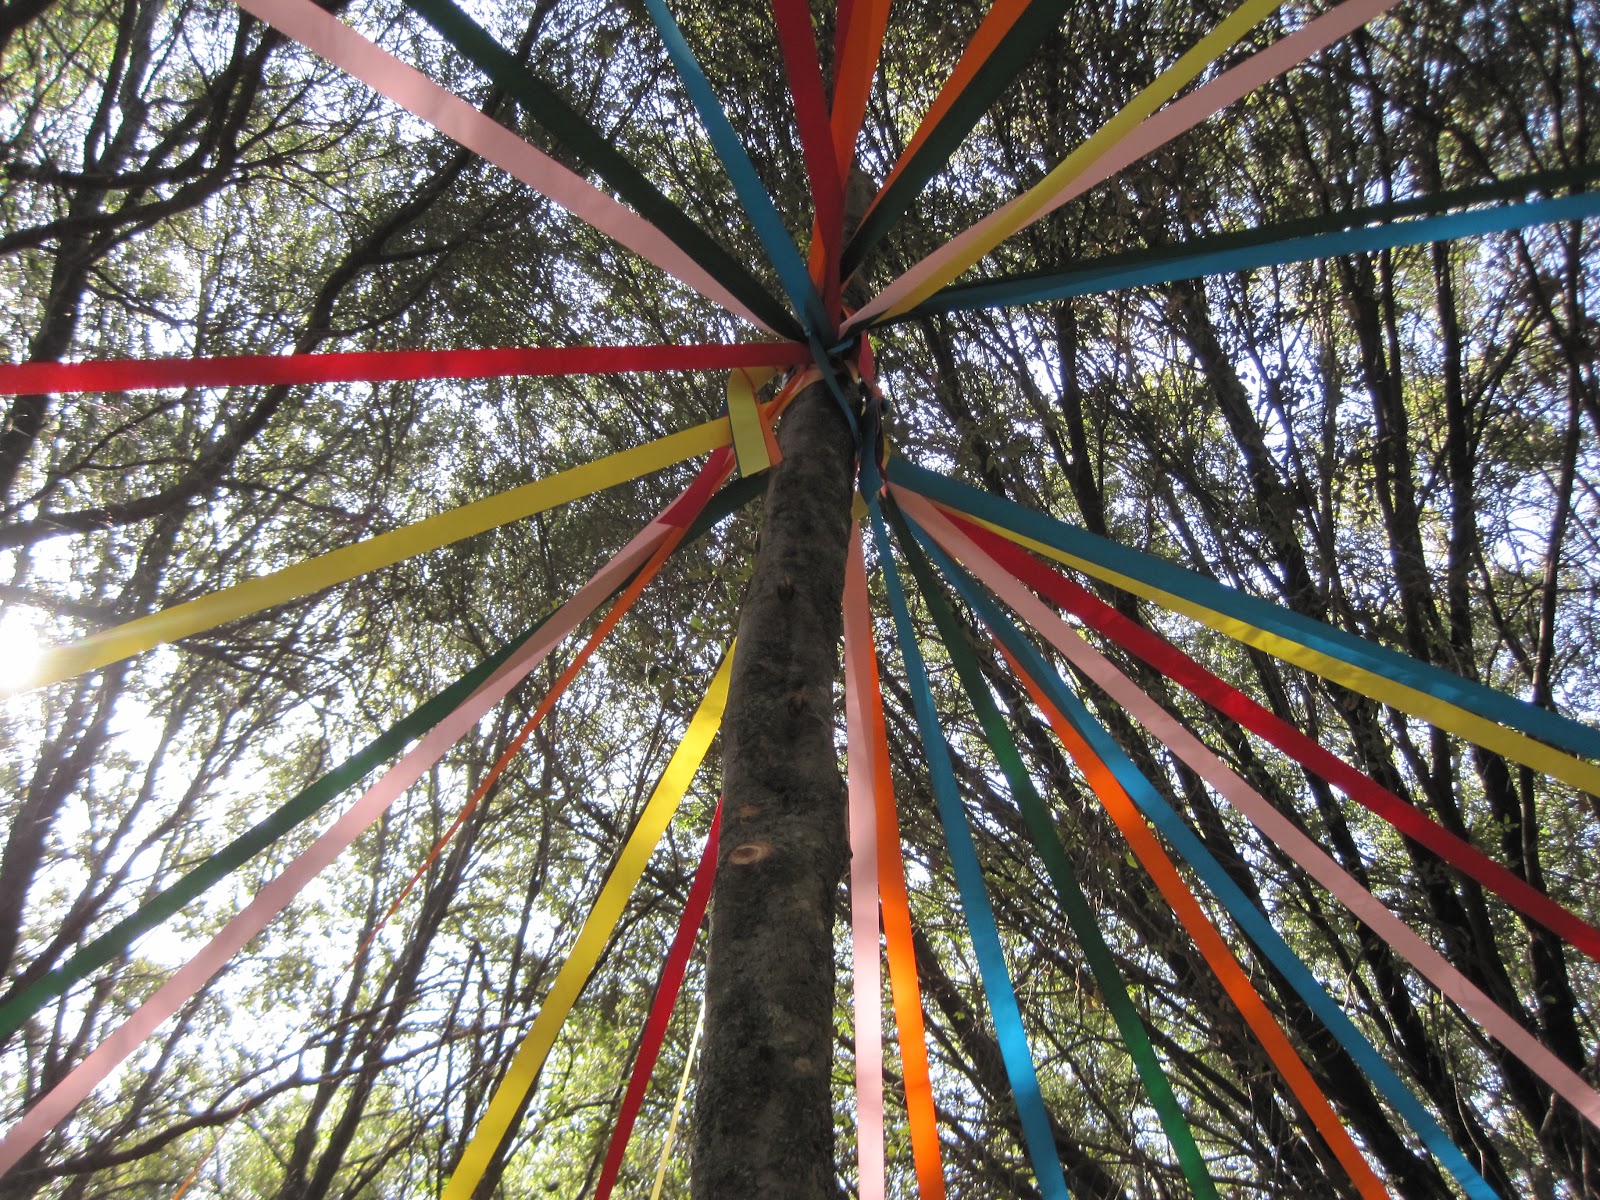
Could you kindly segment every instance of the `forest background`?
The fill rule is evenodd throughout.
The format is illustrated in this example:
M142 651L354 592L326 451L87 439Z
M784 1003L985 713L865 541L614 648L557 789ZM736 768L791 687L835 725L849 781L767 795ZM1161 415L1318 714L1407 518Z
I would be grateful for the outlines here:
M1564 226L899 325L874 338L896 453L1581 719L1600 717L1595 230ZM231 6L211 0L8 0L0 8L0 323L11 359L738 340L748 329ZM399 888L561 666L552 659L6 1183L8 1194L82 1198L198 1196L294 1198L437 1194L731 634L758 530L759 504L671 562L402 912L357 953ZM34 978L558 602L686 481L685 468L618 489L6 704L0 756L0 977L6 990ZM717 415L722 378L689 375L146 392L15 399L0 434L0 636L13 670L33 642L62 641ZM1007 243L988 270L1037 268L1595 159L1597 11L1589 5L1409 3ZM1107 701L1097 711L1505 1195L1600 1196L1600 1140ZM1079 871L1219 1180L1230 1195L1338 1195L1337 1168L1083 784L1015 691L1006 696ZM937 655L934 674L1069 1179L1087 1197L1184 1196L1184 1185L972 720ZM1106 596L1593 921L1600 802L1109 591ZM1131 662L1134 676L1569 1063L1594 1071L1596 968L1271 751ZM1223 14L1209 3L1078 4L865 269L879 285L1048 169ZM580 1196L593 1185L640 1022L718 791L708 768L633 900L504 1160L498 1194ZM951 1196L1033 1195L894 656L884 654L886 696ZM651 27L636 3L540 2L477 13L741 260L764 261ZM314 828L275 848L0 1046L6 1122L35 1100L302 845ZM674 8L794 234L810 224L803 165L767 10L688 1ZM896 0L859 154L868 176L883 178L983 14L973 3ZM1399 1197L1453 1194L1303 1006L1237 942L1340 1113ZM540 131L398 3L372 0L340 16L556 154ZM695 966L622 1183L646 1188L694 1021ZM836 1062L841 1188L852 1188L849 1011L841 991ZM893 1195L912 1194L909 1149L898 1133L889 1147ZM1291 3L1235 52L1266 43L1308 15Z

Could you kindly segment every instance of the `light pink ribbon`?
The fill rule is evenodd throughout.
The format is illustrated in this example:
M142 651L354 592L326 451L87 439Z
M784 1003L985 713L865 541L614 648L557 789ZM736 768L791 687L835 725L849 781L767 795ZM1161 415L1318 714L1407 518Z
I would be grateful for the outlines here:
M1234 772L1188 730L926 500L903 489L892 488L896 500L934 538L1076 666L1099 685L1355 915L1593 1124L1600 1129L1600 1095L1339 865L1306 834Z
M874 747L867 716L870 700L864 690L872 686L872 672L863 669L863 656L872 656L870 612L859 525L854 531L847 561L843 610L845 651L848 766L848 808L851 851L850 871L857 1106L858 1200L883 1200L886 1195L881 971L880 966L878 852L874 787Z
M237 0L241 7L369 86L464 147L470 149L544 195L590 225L760 329L772 331L670 239L650 223L417 70L405 64L310 0Z
M642 530L551 617L533 638L387 772L220 931L25 1115L0 1142L0 1176L10 1169L165 1021L172 1016L286 907L305 886L351 844L521 680L596 609L660 543L670 528L660 517Z
M1391 8L1398 0L1347 0L1339 6L1142 121L1086 168L1083 173L1018 228L1025 228L1174 138ZM887 311L986 237L1026 197L1018 196L937 249L886 286L844 324L846 331Z

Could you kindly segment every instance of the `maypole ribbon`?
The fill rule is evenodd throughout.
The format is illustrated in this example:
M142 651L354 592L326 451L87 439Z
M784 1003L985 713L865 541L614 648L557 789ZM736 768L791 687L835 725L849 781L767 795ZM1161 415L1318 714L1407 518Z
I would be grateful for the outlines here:
M890 479L986 525L1055 560L1189 616L1229 636L1563 780L1590 793L1600 794L1600 769L1554 746L1600 758L1600 730L1518 699L1158 559L896 458L889 463Z
M1208 886L1233 919L1302 998L1362 1072L1399 1113L1471 1200L1498 1200L1494 1192L1417 1097L1323 987L1303 961L1115 741L999 609L958 567L949 575L958 592L1009 650L1045 687L1051 699L1103 761L1146 816Z
M856 158L856 147L875 80L888 20L889 0L846 0L840 3L836 29L836 46L831 121L834 149L841 181L848 180Z
M862 492L867 501L876 544L937 807L944 833L1003 1063L1011 1087L1026 1150L1044 1200L1070 1200L1014 989L985 887L981 867L935 707L926 670L877 499L877 470L870 456L863 459Z
M1565 197L1530 201L1310 235L1271 238L1273 227L1189 243L1168 251L1135 253L1112 260L1092 260L1068 271L983 281L941 291L896 319L1056 300L1205 276L1499 233L1552 223L1588 219L1600 213L1600 190Z
M995 0L911 139L889 173L844 252L840 270L847 277L859 267L869 251L908 210L931 178L944 168L973 128L1018 75L1060 22L1067 6L1066 0Z
M861 529L857 522L851 536L843 599L848 747L852 789L858 769L870 778L878 888L885 950L899 1038L903 1088L919 1196L924 1200L944 1200L945 1189L920 992L879 674L874 644ZM858 825L852 814L852 830Z
M1083 952L1103 1002L1110 1013L1191 1190L1196 1198L1216 1198L1217 1190L1186 1117L1152 1045L1143 1018L1130 997L1125 980L1057 832L1053 820L1032 781L1014 739L983 678L982 671L917 542L926 535L917 529L915 537L891 498L887 511L914 577L964 691L978 717L988 745L1002 771L1076 940ZM923 543L948 577L952 568L935 544Z
M225 846L211 854L99 936L82 946L68 961L29 981L28 971L0 1004L0 1043L6 1040L45 1004L131 948L137 938L178 913L184 906L317 813L380 764L437 724L463 702L539 629L542 621L516 637L339 765L312 783Z
M1015 233L1279 75L1386 11L1397 0L1348 0L1161 111L1154 111L1224 53L1276 7L1280 0L1247 0L1047 175L1045 179L939 248L890 284L852 317L845 328L871 322L882 314L892 318L916 306Z
M1268 264L1252 257L1251 253L1291 239L1309 239L1322 234L1343 233L1400 222L1407 218L1437 216L1499 201L1525 201L1535 192L1578 191L1600 179L1600 162L1570 168L1533 172L1370 205L1297 218L1253 229L1236 230L1188 240L1178 245L1134 250L1079 262L1068 268L1039 270L945 287L907 313L905 317L1022 302L1035 288L1061 288L1045 298L1095 294L1137 281L1147 283L1182 278L1189 257L1236 251L1235 271Z
M667 197L617 148L615 142L594 126L553 87L510 52L452 0L405 0L407 7L417 13L494 83L505 90L545 132L589 167L625 202L674 242L770 326L792 336L800 331L791 315L736 258Z
M1268 1008L1225 939L1208 916L1139 811L1104 764L999 639L995 643L1090 784L1092 791L1126 838L1132 850L1161 893L1307 1115L1364 1200L1390 1200L1389 1193L1353 1141L1326 1096Z
M0 1004L0 1043L6 1039L48 1002L131 948L137 938L173 916L189 903L263 850L315 815L379 764L428 731L481 686L543 626L544 617L341 764L305 788L225 846L207 856L112 927L81 947L67 962L42 973L26 970ZM742 480L720 490L693 521L676 549L692 544L723 519L755 498L760 485ZM658 519L667 526L681 524L676 503ZM708 469L718 462L714 454Z
M361 954L393 916L508 769L535 730L543 723L580 671L688 535L688 527L680 521L698 518L713 490L731 473L725 450L708 462L672 510L678 520L670 522L667 532L648 559L625 586L603 618L547 690L537 706L472 792L373 928L356 957Z
M605 347L522 347L431 351L415 350L61 362L38 361L0 366L0 395L359 382L581 375L795 366L810 361L809 348L797 342L760 342L723 345L652 345Z
M809 270L823 292L824 307L830 322L842 316L841 295L843 277L838 266L844 238L843 209L856 158L856 147L876 73L887 24L889 0L864 0L858 5L849 0L839 0L835 14L833 68L833 101L829 119L830 129L829 144L835 159L840 191L841 217L838 239L827 244L820 219L814 225Z
M1149 283L1185 277L1191 258L1233 252L1236 256L1230 269L1241 270L1265 265L1279 243L1392 225L1413 217L1433 217L1503 201L1528 201L1534 192L1579 191L1600 180L1600 161L1562 169L1532 172L1379 203L1296 218L1252 229L1235 230L1192 239L1176 245L1133 250L1078 262L1069 268L1037 270L946 287L905 315L912 316L1024 302L1034 289L1059 288L1044 299L1093 294L1136 282Z
M482 112L402 62L310 0L237 0L240 7L370 87L451 139L504 170L588 224L733 313L771 333L772 328L708 272L697 260L653 225Z
M828 107L808 0L771 0L781 52L795 107L798 131L812 193L816 235L821 248L823 308L831 322L839 310L840 281L837 265L843 235L844 185L833 144Z
M723 802L719 799L677 928L665 961L652 1004L641 1034L640 1043L594 1194L594 1200L608 1200L619 1174L626 1148L667 1032L694 945L704 919L713 888Z
M1296 863L1443 994L1453 1001L1594 1126L1600 1129L1600 1094L1363 886L1294 823L1223 762L1188 729L1072 629L1017 580L936 512L932 505L913 496L909 498L949 544L948 549L1072 663L1192 769Z
M720 418L499 494L326 553L265 576L257 577L44 652L32 677L13 689L19 691L44 686L112 663L154 647L311 594L361 575L665 468L728 443L731 437L728 418Z
M727 695L732 657L730 647L600 892L529 1031L519 1047L442 1194L442 1200L469 1200L510 1127L525 1097L533 1087L560 1030L606 946L660 838L676 812L720 726Z
M868 711L877 679L868 679L863 659L870 651L870 619L859 523L852 526L843 603L847 745L847 794L850 849L849 885L852 941L852 975L857 1123L858 1200L884 1200L886 1193L884 1126L883 1047L879 927L879 852L875 797L878 775Z
M0 1176L9 1170L53 1128L63 1120L161 1024L175 1014L317 876L459 740L622 582L666 535L666 525L653 521L570 598L530 640L454 711L447 716L256 896L74 1069L27 1112L0 1142Z
M210 1146L207 1150L195 1163L188 1174L179 1185L178 1189L173 1193L172 1200L181 1200L199 1176L204 1167L215 1154L221 1143L222 1137L231 1126L231 1122L222 1132L215 1133Z
M715 93L664 0L644 0L681 81L760 241L808 335L831 332L832 328L806 266Z
M1251 732L1259 736L1405 834L1532 919L1543 924L1579 951L1600 962L1600 930L1426 815L1194 661L1178 649L1007 540L978 525L955 518L955 525L991 558L1024 583Z

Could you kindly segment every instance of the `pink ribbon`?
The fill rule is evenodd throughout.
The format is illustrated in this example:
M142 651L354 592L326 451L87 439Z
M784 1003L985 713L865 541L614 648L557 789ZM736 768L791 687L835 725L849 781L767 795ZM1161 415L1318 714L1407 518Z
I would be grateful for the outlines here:
M851 850L850 871L857 1104L858 1200L883 1200L886 1194L880 952L878 852L874 786L874 749L868 723L869 690L876 683L864 660L872 656L870 614L862 546L858 526L847 558L843 613L845 651L848 766L848 809Z
M1234 772L1190 732L925 499L899 488L892 488L897 501L930 534L1072 662L1137 719L1355 915L1574 1107L1593 1125L1600 1129L1600 1095L1340 866L1307 835Z
M760 329L772 331L657 228L497 122L381 48L310 0L237 0L241 7L369 86L464 147L473 150L605 234Z

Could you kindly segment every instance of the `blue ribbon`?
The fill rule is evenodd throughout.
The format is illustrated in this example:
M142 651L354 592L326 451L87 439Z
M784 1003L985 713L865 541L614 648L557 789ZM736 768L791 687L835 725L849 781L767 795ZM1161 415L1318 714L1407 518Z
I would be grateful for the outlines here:
M1041 543L1178 596L1186 597L1221 613L1454 704L1463 709L1586 757L1600 759L1600 730L1482 685L1140 552L1099 537L1087 531L896 458L890 461L889 476L894 482L967 513L1012 530Z
M808 333L831 333L833 329L806 266L703 71L663 0L644 0L682 82L750 220L795 310L800 313Z
M1098 267L1089 265L1063 272L973 283L937 293L896 320L922 315L997 307L1100 294L1126 288L1225 273L1509 231L1534 225L1584 219L1600 213L1600 190L1560 198L1517 203L1308 236L1292 236L1260 243L1260 235L1271 230L1250 231L1257 244L1207 251L1176 249L1170 254L1131 264Z
M861 477L882 570L936 802L979 967L980 976L1022 1128L1025 1146L1045 1200L1070 1200L1013 987L983 880L982 872L937 714L877 497L879 476L870 454L863 457Z
M1199 839L1033 646L976 583L929 540L926 548L959 593L1047 694L1109 769L1145 815L1202 879L1236 922L1289 982L1372 1082L1473 1200L1500 1200L1406 1084L1371 1044Z

